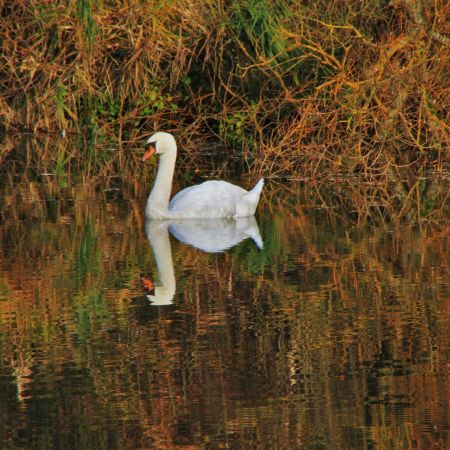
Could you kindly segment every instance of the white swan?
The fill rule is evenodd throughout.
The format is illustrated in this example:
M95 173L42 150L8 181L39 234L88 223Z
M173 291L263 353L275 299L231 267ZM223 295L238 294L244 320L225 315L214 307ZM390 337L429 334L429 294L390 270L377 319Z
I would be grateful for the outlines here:
M159 166L154 186L148 198L145 213L147 218L156 219L214 218L235 218L252 216L255 212L263 185L262 177L251 191L247 191L240 187L224 181L208 181L187 188L177 193L169 203L177 151L175 139L170 133L158 132L148 138L146 152L142 158L143 162L155 153L161 155Z
M221 252L238 244L248 238L252 238L258 248L262 249L263 244L255 217L248 217L237 219L226 219L146 220L145 225L146 234L153 251L158 273L159 283L155 286L152 279L146 278L151 287L145 294L152 306L163 306L172 304L176 291L176 280L169 237L169 231L180 241L206 252Z

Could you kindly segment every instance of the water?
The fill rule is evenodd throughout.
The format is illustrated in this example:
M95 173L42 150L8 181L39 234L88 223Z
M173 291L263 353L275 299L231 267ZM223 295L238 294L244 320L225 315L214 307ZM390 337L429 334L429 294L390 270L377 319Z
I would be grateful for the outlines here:
M45 175L38 180L4 185L1 191L0 252L0 436L1 448L121 449L158 448L448 449L448 381L449 301L448 230L443 226L359 226L343 215L303 203L286 188L271 192L270 182L255 221L236 223L146 224L143 218L146 186L140 191L119 182L107 189L92 183L60 183Z

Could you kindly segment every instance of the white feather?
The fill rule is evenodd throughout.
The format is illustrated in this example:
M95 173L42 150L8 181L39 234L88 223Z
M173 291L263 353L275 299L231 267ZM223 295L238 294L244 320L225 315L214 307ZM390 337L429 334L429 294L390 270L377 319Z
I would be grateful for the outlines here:
M175 139L168 133L158 132L148 139L148 143L153 142L156 148L156 153L161 155L156 179L152 190L147 201L146 214L147 218L160 219L206 218L234 218L252 216L255 212L263 185L262 177L254 188L249 191L225 181L209 181L189 187L179 192L169 201L177 151Z

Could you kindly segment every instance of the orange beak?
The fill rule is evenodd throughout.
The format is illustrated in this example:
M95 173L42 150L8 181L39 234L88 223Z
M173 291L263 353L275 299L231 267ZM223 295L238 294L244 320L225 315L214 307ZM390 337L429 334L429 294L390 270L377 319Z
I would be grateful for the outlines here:
M156 151L155 142L149 142L145 149L145 153L142 158L141 161L143 162L145 161L153 155Z

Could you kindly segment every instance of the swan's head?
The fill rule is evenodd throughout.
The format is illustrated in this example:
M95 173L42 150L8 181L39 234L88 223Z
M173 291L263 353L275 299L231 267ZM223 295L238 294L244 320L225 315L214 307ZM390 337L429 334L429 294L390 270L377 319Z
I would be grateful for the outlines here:
M171 134L164 132L157 132L150 137L147 141L145 149L145 153L141 160L144 161L154 154L162 154L169 150L176 150L176 145L175 138Z

